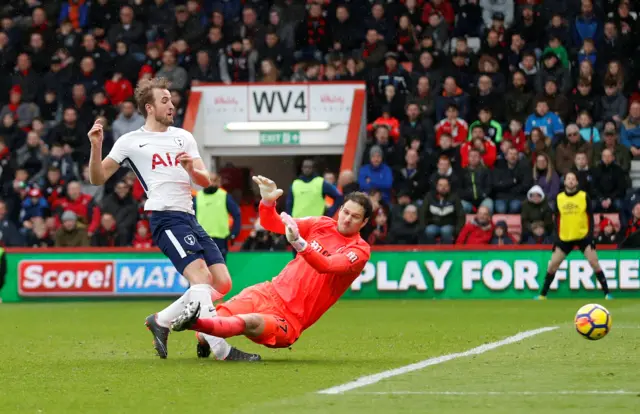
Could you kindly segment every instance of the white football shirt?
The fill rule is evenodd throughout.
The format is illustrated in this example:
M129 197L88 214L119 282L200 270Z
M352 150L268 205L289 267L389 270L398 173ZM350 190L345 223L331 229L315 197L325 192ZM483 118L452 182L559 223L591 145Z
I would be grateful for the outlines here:
M176 160L176 156L181 152L185 152L195 159L200 157L196 141L191 133L181 128L169 127L166 132L150 132L142 128L125 134L116 141L108 157L120 164L127 164L134 171L146 193L148 199L145 204L145 211L179 211L194 214L191 187L191 180L189 175Z

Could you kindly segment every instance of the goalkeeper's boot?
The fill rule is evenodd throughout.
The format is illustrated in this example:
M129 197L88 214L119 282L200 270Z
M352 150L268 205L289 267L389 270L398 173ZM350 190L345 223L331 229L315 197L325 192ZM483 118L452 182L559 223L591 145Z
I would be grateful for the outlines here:
M170 330L166 328L159 325L156 320L157 314L152 314L145 319L145 324L148 330L152 333L153 337L153 345L156 350L159 357L166 360L168 353L168 349L167 345L168 337Z
M247 353L238 349L232 346L228 356L223 360L228 361L239 361L256 362L261 360L261 355L255 354Z
M234 347L231 347L230 351L226 358L223 359L226 361L241 361L256 362L261 360L261 355L255 354L247 353L238 349ZM196 337L198 341L196 349L198 358L205 358L209 357L212 351L210 346L205 339L202 333L197 332Z
M174 331L183 331L193 326L198 319L200 314L201 307L200 302L196 301L190 301L183 310L178 317L171 321L171 329Z
M542 301L547 300L547 297L542 295L539 295L534 297L534 300Z
M613 296L610 294L606 294L605 297L606 300L613 300Z

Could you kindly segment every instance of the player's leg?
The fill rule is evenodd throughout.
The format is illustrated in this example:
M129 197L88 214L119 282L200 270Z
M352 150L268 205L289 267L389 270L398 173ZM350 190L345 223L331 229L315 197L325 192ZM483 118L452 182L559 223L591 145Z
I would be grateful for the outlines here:
M568 253L564 251L567 250L561 245L554 245L554 249L548 266L542 290L537 298L542 299L546 298L551 285L555 277L555 274L563 260L565 259Z
M584 248L583 253L585 257L588 261L593 270L606 298L610 298L608 284L605 276L600 266L598 256L595 247L595 243L591 243Z
M212 278L204 259L203 251L191 229L190 215L184 213L168 212L153 212L150 221L154 240L163 253L168 257L178 272L184 276L190 283L191 287L183 296L163 310L146 318L145 324L154 337L154 346L160 358L166 358L168 353L167 348L170 321L177 317L187 304L193 300L197 300L215 313L211 297L223 297L211 285Z
M216 336L226 338L243 335L257 343L276 348L290 346L297 338L293 328L286 319L274 314L246 314L226 316L218 316L211 318L200 318L200 305L196 302L191 302L185 309L181 315L172 322L171 328L175 331L191 330Z

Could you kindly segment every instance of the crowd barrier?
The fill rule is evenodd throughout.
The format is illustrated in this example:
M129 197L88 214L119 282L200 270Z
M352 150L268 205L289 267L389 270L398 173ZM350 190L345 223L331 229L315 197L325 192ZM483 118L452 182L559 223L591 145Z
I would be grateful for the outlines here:
M531 298L540 288L551 252L549 246L537 249L521 246L473 246L462 249L458 246L394 247L376 248L361 275L343 296L348 299L454 299ZM159 250L109 249L84 249L7 249L5 253L6 263L6 283L0 293L4 302L14 302L61 298L176 297L188 289L188 284ZM238 252L229 254L227 262L233 279L232 295L246 287L273 278L292 258L291 252ZM607 249L599 248L600 262L615 297L640 297L640 251ZM580 297L600 297L597 284L588 263L579 252L573 252L562 265L552 286L552 295L557 298Z

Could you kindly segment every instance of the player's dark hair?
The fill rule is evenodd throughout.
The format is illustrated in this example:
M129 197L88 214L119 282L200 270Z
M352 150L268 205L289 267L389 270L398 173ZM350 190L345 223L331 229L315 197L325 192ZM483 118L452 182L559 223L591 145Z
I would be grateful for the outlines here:
M363 220L369 219L371 216L373 211L373 207L370 199L368 195L362 192L353 192L346 195L344 201L343 206L346 202L351 201L358 204L363 208L364 212L364 216Z

